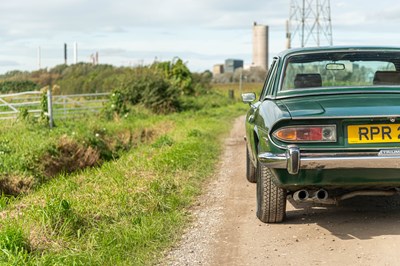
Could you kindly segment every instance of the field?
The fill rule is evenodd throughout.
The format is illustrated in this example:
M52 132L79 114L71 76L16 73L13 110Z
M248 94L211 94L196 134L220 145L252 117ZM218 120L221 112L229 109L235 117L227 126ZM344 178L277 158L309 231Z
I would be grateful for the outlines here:
M98 116L83 117L72 121L56 121L56 127L51 130L44 125L26 118L11 122L3 122L0 137L0 158L2 178L0 183L3 193L0 199L0 263L7 265L122 265L153 264L161 259L162 252L174 243L190 219L186 210L201 191L202 183L211 177L222 148L222 139L229 130L232 119L244 113L248 106L228 98L222 86L213 93L199 97L188 97L185 102L186 111L164 115L157 115L141 107L132 107L128 114L108 120Z
M257 95L259 95L262 89L263 85L262 83L243 83L241 87L240 84L234 83L230 83L232 84L214 84L213 88L223 94L228 95L229 90L233 90L235 99L240 100L240 97L241 93L252 92L256 92Z

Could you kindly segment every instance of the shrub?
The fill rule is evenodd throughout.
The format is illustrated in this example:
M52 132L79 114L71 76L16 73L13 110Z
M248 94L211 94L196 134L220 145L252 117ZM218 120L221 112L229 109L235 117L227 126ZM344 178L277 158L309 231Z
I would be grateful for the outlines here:
M0 82L0 92L3 93L15 92L32 91L36 90L40 87L35 82L28 80L18 80L16 81L6 81Z
M116 90L111 94L110 99L104 110L103 110L106 117L106 118L110 119L116 116L120 116L119 117L123 116L128 113L128 109L126 104L126 100L124 99L127 97L118 90Z
M179 90L173 84L163 77L161 70L147 67L132 69L131 75L125 77L122 83L120 91L125 97L125 99L134 105L139 103L156 113L167 113L175 111L179 108L179 102L178 98L179 94Z

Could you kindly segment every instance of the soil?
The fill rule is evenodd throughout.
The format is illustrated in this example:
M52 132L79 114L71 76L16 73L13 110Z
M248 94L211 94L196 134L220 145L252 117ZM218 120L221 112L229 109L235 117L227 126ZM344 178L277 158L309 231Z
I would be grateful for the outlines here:
M287 203L287 219L281 224L264 224L257 219L255 214L256 198L256 185L248 182L245 176L244 116L236 120L229 137L225 143L226 148L216 176L208 185L203 196L201 196L192 211L193 222L176 247L168 253L163 264L172 265L399 265L400 229L400 197L358 197L342 202L340 206L316 207L310 204L305 204L301 207Z

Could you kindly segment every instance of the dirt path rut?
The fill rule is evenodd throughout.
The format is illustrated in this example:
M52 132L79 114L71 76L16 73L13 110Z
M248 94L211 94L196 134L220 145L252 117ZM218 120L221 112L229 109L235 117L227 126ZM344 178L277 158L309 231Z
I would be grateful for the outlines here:
M283 224L264 224L255 217L255 184L248 183L245 176L244 117L240 117L236 121L229 137L225 143L226 148L221 160L220 166L215 179L211 182L193 210L193 223L184 236L181 242L166 258L166 264L171 265L400 265L400 197L361 197L346 201L340 206L317 208L310 205L297 208L288 203L287 218Z

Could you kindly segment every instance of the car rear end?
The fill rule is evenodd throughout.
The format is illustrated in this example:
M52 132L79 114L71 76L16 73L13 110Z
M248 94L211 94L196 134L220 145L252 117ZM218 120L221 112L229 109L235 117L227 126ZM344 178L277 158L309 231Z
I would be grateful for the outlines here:
M259 160L273 172L276 184L290 192L306 189L312 191L324 190L365 191L395 191L400 187L400 54L398 50L362 49L348 50L328 51L297 54L288 56L285 61L276 99L290 113L291 118L278 121L268 130L268 147L259 153Z

